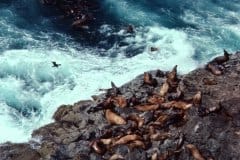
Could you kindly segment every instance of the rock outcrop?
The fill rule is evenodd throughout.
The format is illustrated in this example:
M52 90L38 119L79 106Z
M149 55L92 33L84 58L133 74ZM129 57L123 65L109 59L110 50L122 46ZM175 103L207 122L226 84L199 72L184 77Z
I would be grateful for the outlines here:
M193 71L188 74L178 76L176 66L171 72L157 71L151 71L137 77L133 80L120 87L116 87L112 82L112 88L106 90L106 93L98 96L93 96L93 100L81 101L72 105L66 105L60 106L53 116L55 122L42 127L34 131L32 135L34 139L38 139L41 141L32 141L27 144L15 144L7 143L0 146L0 160L41 159L56 160L85 160L89 159L94 160L107 159L111 160L118 159L134 160L137 159L145 160L183 159L181 160L193 159L200 160L215 159L222 160L233 159L238 160L240 155L240 52L230 56L229 60L220 64L214 64L222 73L218 75L214 74L206 68L200 68Z
M95 18L93 14L99 7L98 2L93 0L89 1L90 0L40 0L40 1L43 5L50 6L54 7L55 9L59 10L61 15L60 18L62 18L70 20L70 21L72 28L77 29L84 29L88 28L88 26Z

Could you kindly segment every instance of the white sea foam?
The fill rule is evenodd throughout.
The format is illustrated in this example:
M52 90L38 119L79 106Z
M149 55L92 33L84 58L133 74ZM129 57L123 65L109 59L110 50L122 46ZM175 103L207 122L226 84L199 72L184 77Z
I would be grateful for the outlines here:
M104 0L103 3L106 7L105 8L109 10L112 14L125 20L126 21L133 23L141 24L150 23L155 23L157 22L153 22L161 17L157 14L150 12L146 12L144 6L139 5L135 2L133 2L125 0L117 0L119 1L113 0Z

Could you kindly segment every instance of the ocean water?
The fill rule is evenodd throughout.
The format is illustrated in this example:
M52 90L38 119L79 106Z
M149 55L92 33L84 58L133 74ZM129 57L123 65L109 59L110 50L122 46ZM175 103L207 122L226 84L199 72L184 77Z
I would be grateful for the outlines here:
M52 116L60 104L71 104L83 99L89 99L91 95L100 93L98 89L110 87L110 81L114 82L118 85L122 85L144 71L156 69L170 70L175 64L179 65L179 71L183 74L203 65L214 56L221 55L225 47L230 53L240 49L240 0L230 0L226 1L218 0L161 0L103 0L98 2L100 6L97 15L96 24L83 32L73 32L70 27L59 18L59 13L41 5L37 0L0 0L0 132L0 144L7 141L16 142L27 142L31 137L31 131L53 121ZM136 32L132 34L126 34L124 30L129 23L133 25ZM52 60L62 64L59 68L52 68ZM160 51L150 52L150 47L158 47Z

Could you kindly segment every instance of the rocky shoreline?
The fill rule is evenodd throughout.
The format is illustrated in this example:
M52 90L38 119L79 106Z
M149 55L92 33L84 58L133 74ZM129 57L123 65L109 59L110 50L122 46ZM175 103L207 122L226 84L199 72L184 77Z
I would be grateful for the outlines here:
M213 60L204 68L197 69L185 75L178 75L176 66L171 72L167 72L159 70L147 72L122 86L117 88L112 82L112 88L106 90L105 94L93 96L93 100L80 101L72 105L66 105L60 106L53 116L55 122L42 127L34 131L32 134L33 139L28 143L22 144L15 144L9 143L1 144L0 149L1 160L35 160L39 159L54 160L65 160L69 159L77 160L124 159L128 160L139 159L143 160L186 159L206 160L216 159L220 160L233 159L237 160L240 156L240 63L240 53L238 52L220 63L218 59ZM215 74L216 69L222 74Z

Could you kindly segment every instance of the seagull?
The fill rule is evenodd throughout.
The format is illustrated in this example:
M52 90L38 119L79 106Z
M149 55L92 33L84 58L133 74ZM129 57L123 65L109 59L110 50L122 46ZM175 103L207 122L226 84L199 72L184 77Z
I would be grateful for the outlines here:
M51 67L58 67L62 64L58 64L54 61L52 61L53 66Z

